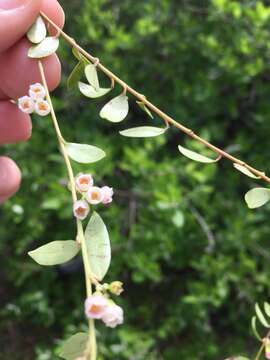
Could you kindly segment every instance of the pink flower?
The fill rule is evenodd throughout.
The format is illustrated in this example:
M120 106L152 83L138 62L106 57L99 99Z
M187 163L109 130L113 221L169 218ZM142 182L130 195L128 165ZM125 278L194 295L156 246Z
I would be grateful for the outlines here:
M40 99L38 99L35 104L35 110L37 114L41 116L45 116L49 114L51 111L50 105L49 104L46 100Z
M31 98L35 101L39 100L40 99L44 99L46 94L45 88L39 83L34 83L36 84L31 85L29 90L29 94Z
M81 220L84 220L87 216L88 215L90 210L89 207L88 203L84 200L79 200L75 202L73 206L73 212L75 217Z
M103 204L107 204L111 203L113 199L112 200L113 193L114 195L113 188L107 187L109 186L105 186L101 188L103 195L103 201L102 199Z
M76 187L78 191L82 192L86 192L88 191L90 187L92 187L94 183L93 178L91 174L79 174L76 178Z
M18 105L19 109L25 113L30 114L34 112L35 108L35 104L33 100L28 96L25 96L18 99Z
M102 320L108 328L109 327L114 328L118 325L122 324L124 320L124 316L123 309L119 306L115 304L110 304L110 305L106 307L105 311L102 317Z
M86 199L90 204L95 205L96 205L102 202L103 200L103 196L104 196L102 191L101 188L93 186L94 187L90 187L86 194Z
M96 294L87 298L85 302L85 313L87 318L96 319L101 319L103 316L105 311L108 306L108 301L105 297L101 295Z

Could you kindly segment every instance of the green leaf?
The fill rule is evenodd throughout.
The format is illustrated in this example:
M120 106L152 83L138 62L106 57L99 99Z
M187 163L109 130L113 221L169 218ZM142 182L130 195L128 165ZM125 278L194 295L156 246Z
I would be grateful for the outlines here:
M51 242L45 245L40 247L33 251L28 252L28 255L35 260L38 264L46 266L59 265L67 262L77 255L80 249L80 248L76 242L72 240L68 240L64 241L57 241Z
M88 335L85 333L77 333L70 338L65 342L64 343L60 349L60 353L59 356L67 360L74 360L79 357L83 356L87 346L88 339Z
M68 89L70 89L77 86L77 84L83 75L85 66L83 62L79 62L74 68L69 77L67 81L67 85Z
M91 85L86 84L82 82L79 82L78 84L80 92L85 96L89 98L97 98L105 95L111 91L113 89L111 88L100 88L97 90Z
M105 152L101 149L97 147L90 145L85 144L67 143L66 145L66 149L69 156L72 160L85 164L92 163L99 161L105 157L106 156Z
M111 258L111 251L109 235L106 227L101 217L95 212L94 212L87 225L85 233L85 237L89 259L90 266L91 270L100 282L104 277L109 269Z
M235 169L236 169L241 172L247 176L251 178L258 179L260 178L256 176L244 166L236 163L233 164L233 165Z
M187 149L179 145L178 148L181 154L192 160L193 160L204 163L213 163L217 162L218 159L212 159L197 153Z
M252 209L260 207L267 203L270 199L270 189L266 188L258 188L260 187L252 189L245 194L245 200L249 208Z
M59 46L59 39L55 37L46 37L42 42L37 45L30 47L28 51L28 56L31 58L43 58L55 53Z
M256 302L255 307L255 311L258 318L262 325L267 328L270 328L270 326L267 322L258 304Z
M90 64L90 61L82 54L76 49L78 48L73 47L72 50L72 52L75 57L79 62L83 62L86 65Z
M264 309L267 316L270 317L270 304L266 302L264 302Z
M257 320L256 316L253 316L251 322L252 329L254 334L257 339L261 341L261 338L257 330L257 326L256 324Z
M161 135L165 133L167 129L165 128L154 127L148 126L144 126L140 127L136 127L124 130L119 132L122 135L128 137L137 137L141 138L148 137L155 137Z
M149 117L153 119L154 118L151 112L146 106L144 103L145 102L140 101L136 101L136 102L143 111L147 113Z
M108 120L115 123L120 122L124 120L128 114L129 110L128 98L125 94L121 94L110 101L103 107L100 113L100 117Z
M38 44L43 41L46 37L47 32L46 27L46 26L42 17L40 16L38 16L38 17L27 33L27 38L33 43Z
M92 85L96 91L98 91L100 87L99 82L96 65L90 64L85 67L85 74L88 81L90 85Z

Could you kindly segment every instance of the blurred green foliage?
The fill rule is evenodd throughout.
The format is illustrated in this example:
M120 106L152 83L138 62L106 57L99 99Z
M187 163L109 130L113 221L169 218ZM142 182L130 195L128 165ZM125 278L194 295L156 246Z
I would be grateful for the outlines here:
M269 298L269 205L256 211L248 210L243 200L243 194L257 183L235 171L231 163L223 161L216 165L201 165L182 157L177 150L178 143L208 155L212 154L173 129L164 137L144 140L121 138L118 131L128 127L146 124L162 124L160 119L150 120L130 97L131 112L125 124L113 125L99 118L98 111L107 99L92 101L81 97L78 91L66 91L66 79L75 64L67 45L60 49L64 72L62 86L55 93L55 103L64 135L68 140L93 144L107 151L107 158L92 166L73 165L76 171L91 171L98 183L110 184L116 191L115 202L108 208L98 208L110 231L113 251L112 267L106 281L123 280L126 290L120 301L125 310L126 323L113 331L98 323L99 359L136 360L223 359L231 355L253 353L258 345L251 335L250 322L254 303ZM64 5L67 15L66 31L112 70L168 113L209 140L262 169L267 170L269 166L270 105L269 101L270 11L266 1L204 0L199 1L179 0L70 0ZM8 146L3 150L18 162L23 172L23 182L20 192L0 209L1 286L0 335L1 359L57 359L57 350L62 340L86 327L83 311L84 285L81 263L76 262L67 267L41 268L26 256L27 251L47 242L59 239L70 239L75 234L70 195L65 186L67 178L49 119L34 118L34 129L31 141L25 144ZM118 94L122 88L116 87L113 93ZM101 76L104 85L110 81Z

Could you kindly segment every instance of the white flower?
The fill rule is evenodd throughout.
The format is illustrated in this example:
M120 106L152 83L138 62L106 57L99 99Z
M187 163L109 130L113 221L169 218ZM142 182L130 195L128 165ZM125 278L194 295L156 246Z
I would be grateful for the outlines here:
M84 220L87 216L88 215L90 210L89 207L88 203L84 200L79 200L75 202L73 206L73 212L75 217L81 220Z
M119 306L115 304L110 304L112 305L107 306L102 317L102 321L106 324L105 325L109 327L114 328L118 325L122 324L124 320L124 316L123 309Z
M49 114L51 110L50 107L49 103L45 100L41 99L38 99L35 104L35 110L37 114L41 116L45 116Z
M30 114L32 114L34 112L35 108L35 104L33 100L28 96L24 96L18 99L18 105L19 109L25 113Z
M103 295L95 294L87 298L85 302L85 314L87 318L92 319L101 319L108 305L108 301Z
M97 187L90 187L86 194L86 199L90 204L95 205L96 205L102 202L103 200L103 196L104 196L102 191L101 188Z
M46 95L46 92L44 87L40 83L36 83L32 85L31 84L29 91L29 96L35 101L40 99L44 99Z
M103 193L103 201L102 199L103 204L107 204L111 203L113 199L112 200L113 193L114 195L113 188L107 187L109 186L105 186L101 188L101 189Z
M78 191L82 192L86 192L88 191L90 187L92 187L94 183L93 178L91 174L79 174L76 178L76 187Z

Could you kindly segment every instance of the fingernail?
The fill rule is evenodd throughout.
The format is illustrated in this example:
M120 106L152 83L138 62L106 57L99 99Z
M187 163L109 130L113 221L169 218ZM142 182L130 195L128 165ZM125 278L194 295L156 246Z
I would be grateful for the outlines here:
M0 10L12 10L20 7L23 6L29 2L29 0L1 0L0 5Z

